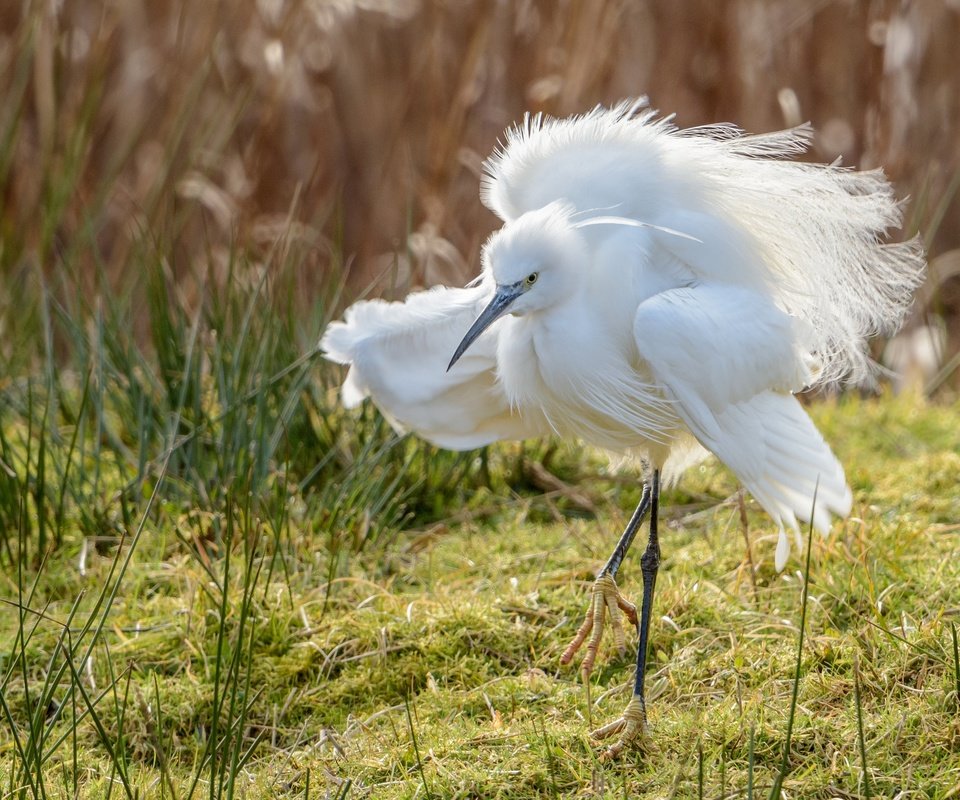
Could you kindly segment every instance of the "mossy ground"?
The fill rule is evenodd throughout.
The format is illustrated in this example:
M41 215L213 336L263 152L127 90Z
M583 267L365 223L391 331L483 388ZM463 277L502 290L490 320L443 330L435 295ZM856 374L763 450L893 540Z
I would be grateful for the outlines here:
M846 468L857 499L854 514L813 546L806 606L804 562L796 551L784 574L772 570L774 527L750 500L746 538L732 476L714 462L692 471L663 498L665 561L658 581L649 686L651 731L644 748L602 764L587 731L619 714L628 699L633 658L603 654L588 688L557 660L581 619L592 579L641 493L637 473L610 471L602 455L567 444L505 445L459 456L396 437L370 407L348 416L336 400L341 373L317 357L319 333L359 294L399 296L420 283L463 284L494 221L476 198L478 157L547 84L566 87L537 106L562 114L623 96L610 60L648 59L647 49L578 45L637 27L619 24L627 4L474 3L368 4L353 14L348 3L7 3L0 11L0 521L0 798L305 798L760 797L783 780L782 797L957 797L960 665L953 627L960 616L960 412L946 395L955 389L955 340L926 390L937 403L888 396L817 402L812 411ZM917 303L916 318L951 325L950 212L958 180L949 159L914 145L897 196L914 195L906 216L941 258ZM855 53L867 30L903 21L897 10L828 2L814 26L760 13L782 52ZM785 83L768 70L767 83L728 84L730 105L708 84L683 96L689 125L726 106L746 128L768 129L769 98ZM852 118L879 120L905 85L943 92L928 74L875 71ZM656 38L672 52L712 52L728 11L705 3L699 26L660 25ZM942 33L919 48L956 77L938 3L908 12L913 22ZM800 91L811 120L835 117L831 91ZM627 559L619 584L633 598L640 589L637 551ZM755 37L731 37L717 51L739 64ZM950 145L940 111L912 120ZM802 609L807 637L797 659Z
M218 661L237 658L235 703L246 706L233 794L240 797L697 797L766 796L781 771L797 658L804 562L796 550L782 575L773 570L774 527L748 498L751 575L735 482L714 462L693 470L664 499L664 561L658 580L649 680L651 730L644 747L606 764L587 731L617 716L629 698L633 660L604 649L588 690L558 658L581 618L594 572L608 553L638 491L632 474L611 475L598 455L563 445L554 469L599 507L596 519L576 509L563 492L482 498L466 511L450 508L451 521L405 532L388 548L374 548L339 564L339 576L329 581L329 547L313 533L311 517L293 515L281 555L253 570L265 521L245 518L232 545L197 545L210 523L201 515L161 508L151 516L122 582L101 639L76 677L92 699L107 689L96 710L112 755L94 724L77 697L50 724L49 742L65 731L68 737L46 762L48 796L104 797L117 760L127 768L130 788L144 797L210 795L211 768L198 769L214 716ZM960 785L960 710L952 628L960 614L960 409L903 398L844 399L814 404L811 412L845 465L855 496L854 513L825 539L813 538L805 638L783 797L954 797ZM27 682L7 681L4 700L16 722L25 725L24 686L43 680L75 603L74 625L89 614L117 553L90 548L83 576L78 569L80 537L68 537L66 546L19 584L37 583L25 626L35 631L23 647L17 613L0 613L0 648L9 655L22 649ZM638 545L620 575L625 594L639 595ZM6 724L0 732L0 773L15 766L16 745ZM2 594L17 597L17 576L6 575ZM228 571L223 559L229 546L235 566Z

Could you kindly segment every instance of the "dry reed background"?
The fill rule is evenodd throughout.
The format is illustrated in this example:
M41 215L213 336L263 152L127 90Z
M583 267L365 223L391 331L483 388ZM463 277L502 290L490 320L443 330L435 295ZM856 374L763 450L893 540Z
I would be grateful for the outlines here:
M960 247L960 75L955 60L960 37L960 4L955 0L877 1L707 0L569 0L565 2L449 0L264 0L242 3L194 3L183 0L50 2L6 3L0 14L0 91L4 135L14 135L8 163L0 165L2 272L8 279L42 266L48 276L97 201L96 250L86 254L90 291L100 291L97 265L113 289L136 282L127 263L131 237L176 210L184 228L168 261L188 297L196 275L208 275L231 243L262 252L292 222L309 255L300 279L307 300L338 275L345 260L352 290L465 279L476 267L479 246L496 222L477 200L478 167L505 126L530 110L562 115L644 92L683 126L726 119L757 132L810 119L820 132L813 157L868 167L883 165L909 203L909 228L924 233L933 256ZM69 168L75 189L63 202L56 231L49 237L34 224L51 180ZM953 319L951 352L960 347L960 295L934 267L927 305Z
M812 157L886 168L908 203L906 235L919 229L935 258L914 319L937 315L951 327L945 374L960 382L960 74L953 65L960 39L960 1L614 0L551 2L332 0L215 3L184 0L12 0L0 5L0 510L0 589L21 615L1 614L0 705L0 772L10 793L25 780L39 796L63 775L63 796L84 797L127 772L137 787L165 780L172 796L192 796L201 778L227 797L251 761L272 798L279 783L304 798L322 773L338 797L388 786L408 797L415 732L450 760L428 764L431 781L464 768L481 784L490 777L472 737L545 665L556 665L551 642L501 612L501 584L489 580L487 559L514 567L533 513L560 520L557 497L528 505L517 452L477 460L396 441L372 412L354 420L331 411L333 373L301 359L335 300L439 281L459 283L475 270L480 244L496 222L477 199L479 165L504 127L531 109L562 115L644 92L683 126L726 119L759 132L810 119L821 132ZM818 422L849 456L851 482L864 505L817 576L831 627L811 626L810 705L798 722L795 785L866 787L868 774L882 793L916 778L951 794L958 768L935 749L955 745L960 649L938 661L956 607L956 411L904 398L820 405ZM707 761L751 782L755 720L759 778L770 781L792 749L771 706L785 706L789 653L804 661L782 616L800 588L793 575L761 580L761 610L742 617L739 539L699 535L716 520L697 513L663 591L679 635L661 631L679 678L657 707L678 708L665 752L686 752L703 730ZM555 745L579 742L580 687L561 679L538 706L496 780L514 782L516 764L541 797L555 781ZM397 617L429 580L440 628L396 628L394 645L419 655L384 671L366 657L387 647L383 623L349 579L358 564L383 566ZM564 525L543 526L567 555L540 541L556 578L544 620L580 615L587 560L603 550L603 517L583 542ZM359 685L375 724L395 727L406 693L426 686L407 709L410 737L388 733L389 746L368 754L353 728ZM458 519L461 511L507 536L446 535L446 521L398 552L397 526ZM707 564L728 572L733 589L686 599ZM741 655L751 667L747 713L723 683ZM606 780L575 746L563 787ZM525 498L516 510L486 522L494 481ZM480 627L490 652L461 676L460 656ZM690 498L728 497L734 487L710 473ZM97 735L77 703L104 685ZM422 546L431 553L409 568L410 583L394 582L394 566ZM625 507L627 488L596 477L593 491ZM330 725L345 733L350 761L325 749ZM495 712L487 676L512 671ZM864 711L867 740L856 765L852 730ZM449 600L476 580L477 607ZM843 705L859 679L865 692L864 707ZM437 662L452 666L450 683L433 681ZM483 566L463 573L463 547L479 547L469 559ZM289 601L266 602L275 578ZM727 647L730 619L747 636ZM449 554L434 567L434 532ZM252 681L265 691L245 704ZM894 616L904 636L886 636Z

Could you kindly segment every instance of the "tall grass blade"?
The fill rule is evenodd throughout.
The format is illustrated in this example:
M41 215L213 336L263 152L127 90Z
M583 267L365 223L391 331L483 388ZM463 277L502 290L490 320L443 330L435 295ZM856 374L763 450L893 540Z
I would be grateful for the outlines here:
M861 766L863 778L863 789L866 800L871 800L871 796L866 748L863 721L859 659L859 655L855 653L853 666L854 674L854 697L857 717L858 739L861 761Z
M428 800L432 800L432 796L427 781L425 774L417 740L416 733L411 713L409 696L404 695L404 703L408 725L408 728L413 746L418 769L424 791Z
M798 639L797 654L787 727L784 743L781 764L769 796L770 800L780 800L783 782L789 771L789 760L793 728L799 691L799 685L802 672L803 649L809 593L809 580L812 551L813 520L817 501L818 484L815 488L808 530L807 546L802 593L800 627Z
M953 661L955 684L955 690L956 694L955 701L959 709L960 707L960 644L958 644L957 626L955 622L951 622L951 627L953 651Z
M133 800L137 796L130 785L126 771L122 766L122 762L116 752L114 745L114 737L108 732L96 710L96 704L90 697L83 685L83 681L76 667L70 648L62 649L64 660L70 671L72 679L72 686L80 695L88 712L97 732L100 744L106 750L112 764L116 770L128 799Z
M704 796L704 758L702 740L698 740L697 744L698 758L698 800L703 800Z

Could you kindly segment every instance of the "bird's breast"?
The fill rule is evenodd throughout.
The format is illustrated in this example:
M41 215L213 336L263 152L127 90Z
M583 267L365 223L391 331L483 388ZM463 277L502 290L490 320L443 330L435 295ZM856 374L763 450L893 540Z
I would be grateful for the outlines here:
M527 409L543 413L558 434L580 438L593 444L613 451L648 448L651 443L671 438L678 423L670 405L644 368L631 339L621 337L600 319L592 321L576 315L557 315L552 319L544 315L508 319L500 335L497 356L499 379L512 405L522 413Z

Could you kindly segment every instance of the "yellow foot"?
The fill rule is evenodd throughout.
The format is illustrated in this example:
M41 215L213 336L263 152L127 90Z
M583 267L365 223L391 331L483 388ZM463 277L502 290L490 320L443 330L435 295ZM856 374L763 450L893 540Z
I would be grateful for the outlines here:
M620 733L619 739L601 755L601 760L608 760L616 758L627 747L638 742L645 736L647 725L644 704L638 695L634 695L620 718L592 732L591 737L597 740L605 739Z
M561 655L561 665L569 664L580 647L587 641L586 653L582 662L580 670L584 683L588 680L593 668L602 638L606 616L609 614L615 645L622 657L626 652L625 636L621 616L621 610L635 627L638 623L636 606L624 598L620 592L613 577L605 572L597 578L592 589L592 597L585 617L574 638Z

